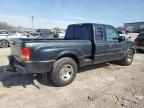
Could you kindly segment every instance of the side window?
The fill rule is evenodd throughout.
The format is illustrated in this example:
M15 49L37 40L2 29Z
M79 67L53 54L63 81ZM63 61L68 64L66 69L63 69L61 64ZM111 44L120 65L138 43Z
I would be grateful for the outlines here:
M97 42L102 41L104 40L104 32L103 27L98 26L97 28L96 26L96 41L99 41Z
M92 32L92 27L89 25L82 25L81 28L81 38L85 40L92 40L92 35L93 37Z
M110 27L106 27L106 33L108 42L109 41L113 41L113 38L117 38L118 36L118 34L114 28Z
M93 34L92 35L93 30L91 25L71 25L73 26L69 26L66 33L65 39L70 39L85 40L92 40Z

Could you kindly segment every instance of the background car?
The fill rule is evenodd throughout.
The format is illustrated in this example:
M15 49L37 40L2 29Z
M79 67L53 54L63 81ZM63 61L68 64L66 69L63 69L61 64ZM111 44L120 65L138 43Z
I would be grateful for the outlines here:
M27 38L28 36L29 35L25 32L21 32L13 31L9 31L8 36L8 38Z
M9 31L4 30L0 30L0 46L1 48L5 48L9 47L9 40L15 38L33 38L33 36L25 32Z
M135 40L136 46L137 46L137 50L139 50L144 51L144 32L142 32L142 34L141 32Z
M9 45L9 43L7 39L8 39L8 32L5 30L0 30L0 47L8 47Z
M63 39L65 36L65 32L57 32L59 37L59 38Z
M131 39L131 36L125 32L123 31L118 31L119 36L124 36L126 40L127 38L127 40Z
M37 28L36 33L33 34L39 34L37 36L39 37L37 38L49 39L58 38L58 34L50 31L51 30L45 29L38 29Z

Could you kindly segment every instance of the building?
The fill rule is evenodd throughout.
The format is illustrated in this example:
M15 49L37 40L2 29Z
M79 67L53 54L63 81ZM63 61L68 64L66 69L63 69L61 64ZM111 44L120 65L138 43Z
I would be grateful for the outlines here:
M132 23L125 23L124 26L125 31L132 33L138 33L142 31L144 31L144 22L134 22Z

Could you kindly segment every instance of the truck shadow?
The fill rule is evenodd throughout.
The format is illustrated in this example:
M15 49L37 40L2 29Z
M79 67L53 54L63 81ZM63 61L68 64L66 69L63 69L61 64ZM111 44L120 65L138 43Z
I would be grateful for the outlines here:
M36 85L35 84L33 81L37 78L33 77L33 75L29 74L24 75L20 74L18 74L14 72L7 71L7 67L9 66L0 66L0 82L2 83L3 87L10 88L14 86L21 86L25 88L26 88L27 85L33 85L38 88L40 88Z
M7 71L7 66L0 66L0 82L2 83L3 87L10 88L14 86L21 86L25 88L26 88L27 85L32 85L39 89L40 89L39 84L38 85L34 83L34 80L38 81L40 84L52 87L54 87L54 86L49 77L49 75L47 75L47 80L42 80L42 75L34 76L31 74L24 74L26 75L15 73L17 72L13 72ZM94 70L94 69L106 67L110 65L111 64L105 63L103 64L101 64L89 66L84 67L79 69L79 73L85 72L90 70Z

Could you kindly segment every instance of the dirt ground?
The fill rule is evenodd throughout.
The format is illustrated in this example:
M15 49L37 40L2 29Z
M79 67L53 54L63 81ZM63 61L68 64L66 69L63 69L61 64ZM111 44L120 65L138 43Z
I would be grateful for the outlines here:
M43 84L41 80L31 75L21 75L14 73L5 71L5 68L8 63L7 57L10 53L9 48L5 49L0 49L0 108L144 108L144 53L140 53L136 54L134 60L133 64L127 67L109 63L85 67L79 70L77 77L72 84L65 87L56 87L48 80L47 85Z

